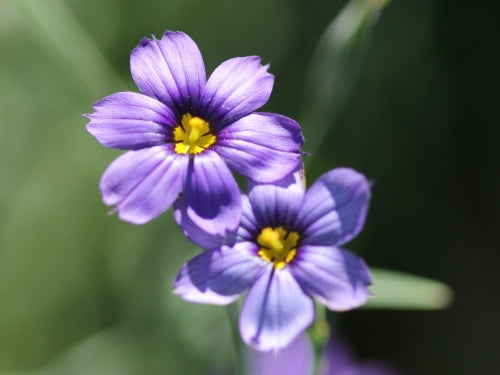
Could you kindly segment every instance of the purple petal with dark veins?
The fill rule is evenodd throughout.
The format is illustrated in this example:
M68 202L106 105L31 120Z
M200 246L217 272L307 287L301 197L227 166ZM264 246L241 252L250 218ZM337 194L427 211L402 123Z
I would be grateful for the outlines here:
M160 145L171 139L172 127L176 122L174 114L162 103L157 100L144 95L132 92L119 92L106 97L94 104L94 113L86 116L91 120L87 125L87 130L104 146L112 148L133 150Z
M309 188L304 198L303 204L297 219L297 227L301 229L302 236L301 243L315 245L341 245L349 241L360 232L365 222L370 196L370 184L363 175L350 168L336 168L324 174Z
M144 37L141 42L131 53L130 61L132 76L142 93L157 99L164 103L175 113L178 121L183 114L196 112L202 90L206 81L205 68L201 54L195 42L187 35L181 32L166 31L160 40L153 37L152 41Z
M262 274L250 289L242 306L239 324L241 336L244 342L255 349L261 351L278 350L288 345L314 321L314 305L312 299L304 293L291 274L285 269L277 270L269 263L266 272Z
M237 232L237 236L239 240L244 241L254 241L258 231L260 230L248 197L247 195L241 194L242 204L242 213L240 225Z
M280 180L272 184L249 184L249 196L255 217L261 228L270 226L275 227L283 226L291 228L294 223L301 208L301 204L305 193L305 185L302 165L295 172Z
M248 57L238 57L230 59L224 62L216 68L209 78L203 91L200 102L202 106L200 114L209 122L215 131L219 131L224 127L247 115L261 107L268 101L271 93L274 82L274 76L267 72L269 65L262 66L260 57L256 56L250 56Z
M290 271L305 292L332 310L337 311L349 310L364 304L371 295L368 286L372 283L369 271L364 261L349 251L335 247L329 247L304 245L299 247L296 256L289 265Z
M236 239L236 232L229 232L224 236L207 233L202 227L200 227L193 222L187 213L187 206L182 193L174 203L174 218L186 237L204 250L212 249L226 245L233 245Z
M301 156L300 149L303 143L303 137L298 124L293 120L284 116L268 113L254 113L240 119L225 128L217 134L218 140L214 148L226 161L232 170L248 178L260 183L273 182L285 177L301 163Z
M254 255L255 249L255 244L248 242L236 243L233 247L224 246L220 248L208 250L198 255L183 266L174 283L174 293L179 295L187 301L191 302L224 305L231 303L238 298L240 294L247 290L255 281L264 270L264 263Z
M183 192L186 206L186 212L192 222L211 235L219 235L224 236L228 232L236 231L239 225L241 217L241 198L240 191L235 180L225 162L213 151L209 149L190 158L190 160L185 177Z
M188 158L174 153L171 145L163 145L135 151L130 151L117 158L105 171L100 182L100 187L104 203L108 205L114 205L121 219L136 224L143 224L155 218L169 208L180 192Z

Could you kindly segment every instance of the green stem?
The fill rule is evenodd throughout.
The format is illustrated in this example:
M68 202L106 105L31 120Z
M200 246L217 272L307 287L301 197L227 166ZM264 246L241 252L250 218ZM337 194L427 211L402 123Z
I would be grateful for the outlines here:
M314 323L312 327L308 331L311 341L313 345L315 357L314 364L314 374L318 374L320 361L325 346L328 341L330 333L330 328L326 318L326 308L322 305L318 303L315 303L316 307L316 314Z
M233 359L234 375L244 375L245 373L243 359L243 348L242 341L239 334L239 326L238 322L239 312L239 308L238 303L232 303L226 307L226 310L230 326L232 339L233 343Z

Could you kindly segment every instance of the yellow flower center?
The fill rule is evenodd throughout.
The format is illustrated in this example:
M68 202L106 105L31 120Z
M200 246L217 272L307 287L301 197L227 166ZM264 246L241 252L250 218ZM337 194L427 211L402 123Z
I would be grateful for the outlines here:
M286 264L291 262L296 255L299 238L298 232L288 231L282 227L273 228L269 227L265 227L260 233L257 238L257 242L260 246L258 254L261 258L273 263L276 270L284 268Z
M176 143L175 148L175 152L182 154L190 153L191 154L199 154L216 142L216 136L211 133L209 123L198 117L193 117L190 113L183 115L181 125L176 126L173 131L174 139Z

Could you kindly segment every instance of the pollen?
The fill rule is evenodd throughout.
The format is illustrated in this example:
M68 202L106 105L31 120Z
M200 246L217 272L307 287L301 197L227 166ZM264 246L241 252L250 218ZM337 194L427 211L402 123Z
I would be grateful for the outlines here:
M296 256L299 237L298 233L293 231L288 231L282 227L273 228L269 227L265 227L260 233L257 238L257 242L260 246L258 254L261 258L274 264L275 269L280 269L284 268L286 264L290 263Z
M212 134L209 123L199 117L193 116L189 113L182 116L181 124L175 127L173 133L175 143L175 152L179 154L184 154L188 153L193 154L198 154L202 152L216 142L216 136Z

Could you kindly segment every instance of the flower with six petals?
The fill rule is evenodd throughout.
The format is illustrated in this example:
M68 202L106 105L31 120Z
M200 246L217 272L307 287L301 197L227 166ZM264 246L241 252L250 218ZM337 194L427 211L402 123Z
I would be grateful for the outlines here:
M339 247L358 234L364 224L370 196L370 185L363 175L349 168L338 168L325 173L306 192L304 184L302 171L296 172L273 184L251 184L248 196L242 195L243 215L236 237L232 241L208 234L190 219L185 202L181 198L176 205L175 218L186 235L194 242L206 250L183 266L174 283L174 292L187 301L223 305L233 302L243 293L248 290L240 315L239 327L243 342L259 351L276 350L285 347L315 320L313 298L332 310L340 311L354 308L363 304L370 295L368 287L371 283L371 278L364 261L352 253Z
M272 113L253 113L268 101L275 78L267 71L268 65L262 66L258 56L232 58L222 63L207 80L202 55L193 40L184 33L167 31L159 40L153 36L152 40L146 38L132 51L130 61L132 76L141 93L121 92L110 95L94 104L94 112L89 115L88 131L105 147L130 150L110 165L101 178L100 187L104 203L115 207L121 219L137 224L143 224L155 218L169 208L182 190L187 214L191 220L211 234L222 235L237 228L241 215L241 195L230 169L259 183L269 183L284 177L299 165L303 140L298 124L290 118Z

